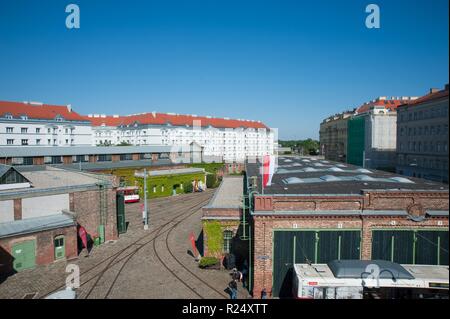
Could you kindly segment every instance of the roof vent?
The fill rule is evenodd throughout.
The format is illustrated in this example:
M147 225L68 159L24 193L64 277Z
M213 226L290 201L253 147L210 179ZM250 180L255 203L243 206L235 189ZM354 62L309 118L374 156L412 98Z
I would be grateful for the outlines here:
M341 179L340 178L333 175L326 175L319 178L322 180L328 182L341 181Z
M42 102L30 101L29 104L32 105L42 106L44 104Z

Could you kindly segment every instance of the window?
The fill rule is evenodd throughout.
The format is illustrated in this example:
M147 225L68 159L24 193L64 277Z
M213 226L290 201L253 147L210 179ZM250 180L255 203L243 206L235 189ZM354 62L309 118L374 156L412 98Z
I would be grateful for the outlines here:
M41 139L36 139L36 145L40 145L41 141Z
M28 139L22 139L21 141L21 145L28 145Z
M51 133L51 129L49 127L47 130L48 134L50 134Z
M68 128L65 129L65 134L68 134Z
M21 118L22 120L26 120L29 118L25 115L22 115Z
M27 128L21 128L21 132L22 134L26 134L28 130Z
M48 145L52 144L51 143L51 140L50 139L46 140L48 141Z
M14 139L7 139L7 145L13 145L14 143Z
M65 139L65 144L68 144L69 143L69 139Z
M40 128L36 128L36 134L40 134Z
M8 114L5 115L5 118L8 119L13 119L13 116L12 115L8 113Z
M6 127L6 133L13 133L14 128L12 127Z
M223 233L223 240L224 238L223 245L223 252L226 253L230 253L231 251L231 246L232 242L233 232L229 230L225 230Z

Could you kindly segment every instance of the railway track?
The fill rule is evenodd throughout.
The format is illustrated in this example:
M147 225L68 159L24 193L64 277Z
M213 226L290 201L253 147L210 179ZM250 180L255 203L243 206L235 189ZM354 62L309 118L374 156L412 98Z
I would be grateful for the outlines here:
M184 212L175 216L168 221L159 226L150 232L140 237L120 250L109 256L83 272L82 276L85 276L91 272L97 270L99 266L107 262L106 266L102 267L102 270L94 274L88 279L79 284L81 288L95 279L95 282L87 292L85 298L89 297L97 286L107 271L108 272L113 266L128 258L126 260L115 277L111 286L108 290L105 297L109 296L113 286L117 280L118 277L128 261L141 249L146 245L152 242L156 237L151 238L143 243L138 243L141 241L147 239L156 233L159 235L162 229L180 217L184 217L184 215L191 215L198 211L198 209L207 203L210 199L211 192L205 192L204 194L200 194L191 198L187 199L182 196L176 200L176 203L181 203L184 205L178 209L185 209L185 204L195 202L195 205L189 207L187 212ZM63 289L66 285L62 285L57 288L45 294L44 297L49 295L54 292ZM135 249L124 256L122 254L131 248ZM160 213L167 213L167 209L161 206L162 210ZM194 213L191 209L195 209ZM134 248L134 246L138 246L138 248Z

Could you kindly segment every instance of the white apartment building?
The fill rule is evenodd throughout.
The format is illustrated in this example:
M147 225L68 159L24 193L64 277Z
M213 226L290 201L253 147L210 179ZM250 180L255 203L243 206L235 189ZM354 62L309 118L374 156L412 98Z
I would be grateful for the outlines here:
M17 146L74 146L117 145L123 143L140 146L145 145L188 146L194 142L202 147L205 161L242 162L248 158L254 158L276 153L277 138L276 131L269 128L259 121L223 118L216 118L209 116L185 115L170 113L145 113L122 116L115 115L111 116L92 114L84 116L73 111L70 105L64 106L51 105L35 102L10 102L0 101L0 147ZM1 150L6 153L7 147Z
M274 154L276 142L275 132L258 121L244 120L236 120L225 118L202 117L193 115L165 114L153 112L126 116L87 115L93 126L93 145L111 145L125 143L136 145L188 145L194 141L204 148L203 152L205 159L218 160L229 162L242 162L248 157L260 157L266 155Z
M9 146L86 146L92 144L92 130L91 123L82 116L73 111L70 105L64 106L48 105L36 102L10 102L0 101L0 147Z

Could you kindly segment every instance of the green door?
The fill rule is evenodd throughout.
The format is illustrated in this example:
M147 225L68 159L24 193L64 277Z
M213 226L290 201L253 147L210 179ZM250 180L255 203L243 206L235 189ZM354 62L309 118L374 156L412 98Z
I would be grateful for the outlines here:
M416 257L415 264L436 265L448 265L448 231L416 231Z
M397 263L404 264L414 264L414 254L415 238L414 231L404 231L378 230L372 232L372 258L373 260L377 259L386 260Z
M117 221L118 233L121 234L126 232L126 227L125 212L125 208L124 195L122 194L117 194Z
M55 260L61 259L65 258L65 237L63 236L56 236L54 240L54 256Z
M318 263L327 263L333 260L338 259L338 260L345 259L360 259L360 231L318 231Z
M275 231L274 236L273 268L273 285L272 292L274 297L287 297L290 292L292 278L294 241L294 232L286 231ZM270 286L265 288L270 290Z
M35 252L35 240L29 240L31 241L26 241L13 245L12 250L12 255L14 259L13 262L13 266L14 270L19 271L30 268L33 268L35 265L35 261L36 257Z

